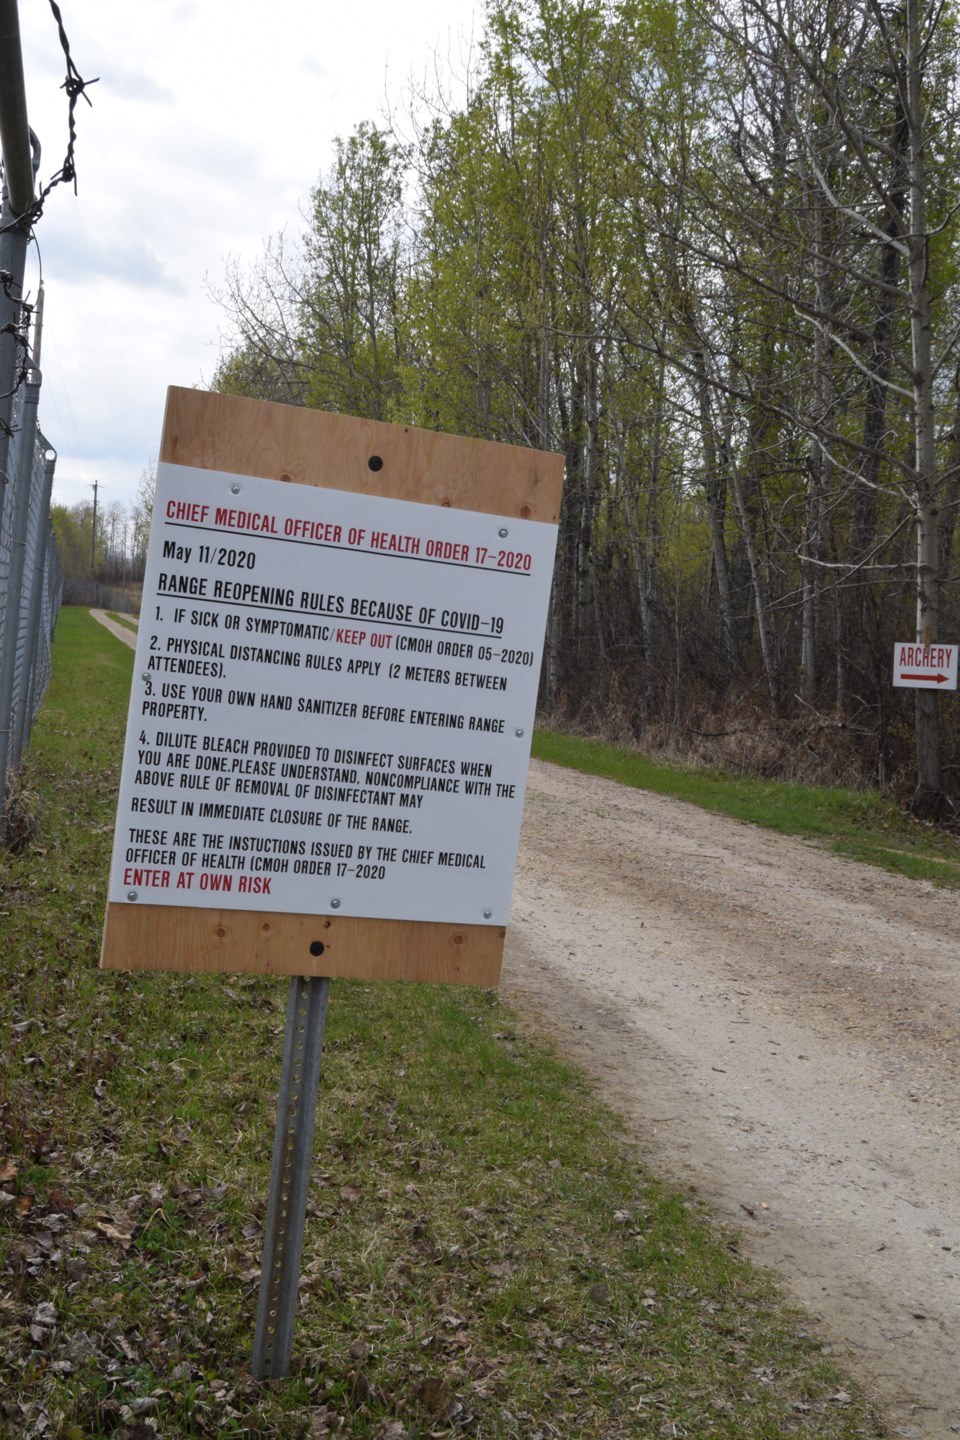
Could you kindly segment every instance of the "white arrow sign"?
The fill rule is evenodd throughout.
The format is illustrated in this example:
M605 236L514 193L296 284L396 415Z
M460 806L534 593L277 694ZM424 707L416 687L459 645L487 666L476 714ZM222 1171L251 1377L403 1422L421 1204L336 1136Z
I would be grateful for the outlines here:
M936 643L927 646L914 642L897 642L894 651L893 683L895 687L957 690L958 660L958 646Z

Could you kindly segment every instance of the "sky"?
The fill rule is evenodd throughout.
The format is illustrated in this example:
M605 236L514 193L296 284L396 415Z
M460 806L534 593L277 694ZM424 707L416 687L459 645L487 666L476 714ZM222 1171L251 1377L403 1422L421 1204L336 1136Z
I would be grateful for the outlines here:
M361 120L384 121L387 106L401 109L412 86L435 88L435 75L463 75L481 31L481 6L473 0L362 0L334 5L317 0L274 0L258 6L234 0L58 0L73 61L84 80L100 77L77 107L76 186L60 185L49 196L28 259L26 292L35 299L42 268L45 294L40 428L58 454L53 501L69 505L92 499L92 483L99 482L99 503L132 505L142 474L157 460L166 387L210 385L229 322L209 294L223 280L229 260L252 263L281 228L296 235L311 189L332 163L334 137L348 134ZM68 138L64 56L48 0L20 0L19 11L29 122L41 142L40 183L45 184L63 162Z

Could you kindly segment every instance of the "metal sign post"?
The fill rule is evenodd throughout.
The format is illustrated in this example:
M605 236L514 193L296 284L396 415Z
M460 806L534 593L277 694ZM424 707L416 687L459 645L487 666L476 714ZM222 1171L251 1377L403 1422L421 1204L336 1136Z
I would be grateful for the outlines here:
M256 1379L280 1379L288 1374L295 1321L323 1043L330 978L292 977L289 987L284 1045L253 1354L252 1373Z

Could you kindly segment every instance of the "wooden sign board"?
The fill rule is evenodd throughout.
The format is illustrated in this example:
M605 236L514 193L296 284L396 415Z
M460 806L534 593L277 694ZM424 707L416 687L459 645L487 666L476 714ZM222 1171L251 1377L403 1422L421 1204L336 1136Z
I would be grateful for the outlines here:
M517 843L562 482L562 456L229 396L173 388L168 392L101 961L106 968L242 972L496 984L499 974Z

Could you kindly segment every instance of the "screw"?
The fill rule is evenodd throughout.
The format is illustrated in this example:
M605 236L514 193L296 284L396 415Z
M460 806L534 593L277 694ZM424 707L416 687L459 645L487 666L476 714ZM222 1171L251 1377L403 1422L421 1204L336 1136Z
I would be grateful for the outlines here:
M231 485L231 494L238 495L241 491L241 487L238 482Z
M522 728L518 728L514 731L517 738L522 738L525 732Z
M334 898L330 900L330 905L332 909L336 909L340 908L341 902L339 898Z
M127 895L127 900L131 902L135 902L138 897L138 892L135 890L130 890Z
M506 527L500 528L498 533L500 538L507 538L509 532Z
M486 920L492 918L492 910L487 909L483 911L483 916Z

